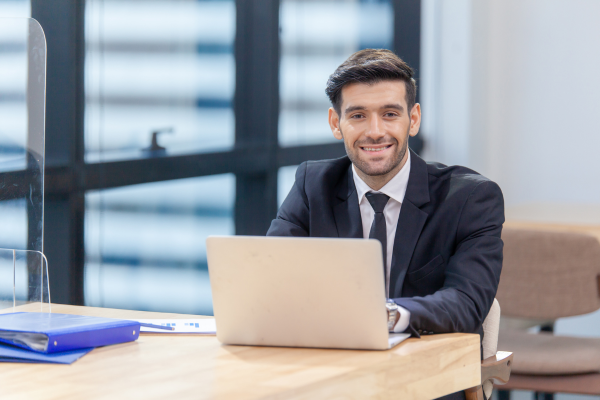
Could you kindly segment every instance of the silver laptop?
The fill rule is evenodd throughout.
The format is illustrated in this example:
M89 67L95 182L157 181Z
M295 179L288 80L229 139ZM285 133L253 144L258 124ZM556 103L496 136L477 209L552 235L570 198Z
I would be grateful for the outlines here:
M381 245L377 240L234 236L212 236L207 239L208 264L218 339L225 344L271 346L386 350L398 344L411 335L405 333L389 334L387 328L387 317Z

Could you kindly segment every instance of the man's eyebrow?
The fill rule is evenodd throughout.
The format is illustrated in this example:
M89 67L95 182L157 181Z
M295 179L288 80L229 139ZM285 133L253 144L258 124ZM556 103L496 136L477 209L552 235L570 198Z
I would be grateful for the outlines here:
M383 109L395 109L401 112L405 111L404 110L404 107L398 104L387 104L380 108Z
M358 105L356 106L351 106L347 108L344 110L344 114L347 114L354 111L361 110L366 110L366 107Z
M404 112L404 107L399 104L387 104L383 106L379 109L393 109L397 110L401 112ZM348 114L354 111L362 110L366 110L366 107L358 105L356 106L351 106L347 108L344 110L344 114Z

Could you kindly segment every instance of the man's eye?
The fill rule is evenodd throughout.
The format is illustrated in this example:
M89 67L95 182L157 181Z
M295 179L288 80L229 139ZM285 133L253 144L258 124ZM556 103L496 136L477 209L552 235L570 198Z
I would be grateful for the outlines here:
M388 113L386 113L385 116L388 117L396 117L397 115L396 113L390 112Z
M351 118L354 119L359 119L363 118L363 115L359 114L354 114L356 115L352 115Z

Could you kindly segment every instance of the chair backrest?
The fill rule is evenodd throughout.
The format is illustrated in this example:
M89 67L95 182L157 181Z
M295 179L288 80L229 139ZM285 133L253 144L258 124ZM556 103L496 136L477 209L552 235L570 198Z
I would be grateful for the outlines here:
M501 311L499 303L497 299L494 299L492 306L483 323L483 327L484 335L482 343L483 353L483 358L484 360L492 356L496 355L497 351ZM493 385L492 381L488 380L482 384L482 389L489 400L492 397Z
M483 360L496 354L497 350L499 330L501 309L498 300L494 299L492 306L488 314L483 323L484 336L482 341L483 353Z
M587 234L567 232L530 230L505 228L502 234L504 245L504 260L497 297L502 304L502 316L539 319L554 319L588 313L600 309L600 242L593 236Z

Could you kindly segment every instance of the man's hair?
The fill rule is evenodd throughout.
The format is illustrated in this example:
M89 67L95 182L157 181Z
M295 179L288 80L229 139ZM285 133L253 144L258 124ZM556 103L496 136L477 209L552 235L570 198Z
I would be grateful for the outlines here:
M341 117L342 91L343 87L352 83L363 83L371 85L383 81L404 81L406 89L406 101L409 113L416 101L416 93L417 89L415 80L413 78L413 70L401 59L390 50L382 49L365 49L357 52L352 55L334 71L334 73L329 77L325 91L331 102L333 108Z

